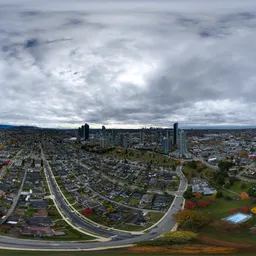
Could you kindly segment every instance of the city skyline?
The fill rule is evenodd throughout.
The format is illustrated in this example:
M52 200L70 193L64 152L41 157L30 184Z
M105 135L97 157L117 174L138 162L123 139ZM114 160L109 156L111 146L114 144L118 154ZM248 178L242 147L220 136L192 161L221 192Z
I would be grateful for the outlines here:
M181 128L201 126L256 126L255 83L254 67L255 45L251 43L255 37L256 15L256 1L215 1L211 3L200 0L190 1L162 1L154 2L149 0L145 1L102 1L96 2L75 0L72 5L67 1L56 0L53 4L47 0L42 4L29 0L23 1L22 6L18 0L0 0L0 34L1 38L0 49L0 77L2 92L0 104L0 115L2 124L25 125L59 128L75 128L87 121L92 128L100 127L102 123L110 128L168 127L173 123L178 121Z

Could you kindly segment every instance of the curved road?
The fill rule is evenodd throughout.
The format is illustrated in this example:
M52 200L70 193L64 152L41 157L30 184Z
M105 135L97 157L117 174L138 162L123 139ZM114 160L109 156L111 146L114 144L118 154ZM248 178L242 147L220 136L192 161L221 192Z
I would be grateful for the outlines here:
M93 234L94 233L104 237L109 237L117 235L122 236L124 239L132 236L126 233L120 233L110 230L106 230L101 228L97 228L97 227L87 222L83 219L78 216L73 212L71 210L60 193L53 178L51 170L47 160L46 159L43 153L42 154L42 155L46 172L48 176L49 183L51 187L52 194L53 194L56 200L59 207L67 218L76 226L80 227L83 229L87 230Z
M116 236L111 241L101 242L84 242L48 241L18 239L8 237L0 236L0 248L4 249L19 249L48 250L75 250L92 249L114 247L123 246L135 243L139 241L153 239L159 236L163 233L172 230L176 224L172 217L172 215L176 213L181 209L182 209L184 200L182 196L187 187L187 182L182 172L182 166L178 166L177 169L178 174L181 178L179 188L171 206L164 216L155 226L151 231L142 235L130 235L126 233L110 230L106 230L96 227L82 219L72 212L60 194L52 176L50 168L45 158L44 154L42 154L45 165L47 176L48 174L52 192L56 199L60 208L69 219L78 226L79 226L98 235L107 237Z

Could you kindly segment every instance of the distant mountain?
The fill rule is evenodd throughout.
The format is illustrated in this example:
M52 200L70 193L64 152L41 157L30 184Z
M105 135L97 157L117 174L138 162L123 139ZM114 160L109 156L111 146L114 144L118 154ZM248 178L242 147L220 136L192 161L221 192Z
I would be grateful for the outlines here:
M9 129L15 127L12 125L8 125L0 124L0 129Z
M13 128L11 129L20 130L30 130L41 129L35 126L14 126L10 128Z
M41 129L35 126L22 126L10 125L0 124L0 129L13 129L17 130L32 129Z

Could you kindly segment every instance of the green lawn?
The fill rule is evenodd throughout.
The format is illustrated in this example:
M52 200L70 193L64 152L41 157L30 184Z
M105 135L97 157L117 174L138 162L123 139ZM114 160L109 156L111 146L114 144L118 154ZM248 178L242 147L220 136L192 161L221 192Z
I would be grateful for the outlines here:
M205 235L212 238L217 240L231 242L241 244L251 244L256 245L256 234L253 234L249 233L248 229L243 229L242 231L235 233L237 232L223 232L225 231L220 232L216 232L215 228L211 227L206 227L202 229L199 234L201 235Z
M231 214L231 210L234 209L236 209L245 206L252 209L253 205L251 201L252 200L230 200L230 201L223 198L219 199L220 198L216 198L215 202L211 203L207 208L200 208L200 211L208 213L209 211L211 216L217 219L220 219L228 216ZM204 199L208 199L211 197L204 197Z
M164 215L164 213L156 212L151 212L146 216L150 217L150 219L146 227L150 227L151 226L161 219Z
M131 198L130 197L131 206L137 206L139 204L140 200L139 199Z
M237 209L244 206L248 207L250 209L256 205L252 204L251 200L237 200L239 201L234 200L228 201L222 198L220 199L216 198L216 201L212 203L206 208L202 208L199 210L208 214L215 219L219 220L232 214L231 211L233 209ZM256 234L250 234L248 228L244 228L238 232L231 232L233 233L223 231L221 232L215 230L215 228L207 226L200 230L198 234L205 235L211 237L215 239L226 241L238 243L248 243L256 245ZM251 220L247 221L253 225L256 225L256 217L254 216ZM204 199L208 199L205 196Z
M244 181L238 180L240 181L235 181L233 185L230 187L230 191L231 190L238 193L242 192L246 191L244 192L249 191L247 190L251 187L254 187L256 185L255 183L251 183ZM245 184L246 187L243 189L241 188L242 184Z
M110 156L123 159L132 160L130 161L148 162L152 161L152 164L156 164L166 166L174 165L175 163L175 161L168 157L168 156L152 152L147 152L138 150L134 150L128 149L127 151L123 149L116 148L111 151L106 153L105 156Z

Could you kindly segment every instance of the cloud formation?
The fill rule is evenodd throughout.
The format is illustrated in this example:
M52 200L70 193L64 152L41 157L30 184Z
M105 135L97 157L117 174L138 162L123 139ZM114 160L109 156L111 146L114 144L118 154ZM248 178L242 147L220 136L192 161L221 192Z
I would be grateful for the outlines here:
M256 38L256 1L215 1L213 3L198 0L192 1L105 1L95 4L91 1L57 1L51 2L47 0L42 5L30 0L22 1L0 0L0 115L1 123L36 125L42 127L76 127L85 122L98 127L103 124L109 127L171 126L174 121L179 121L183 126L202 125L256 125L256 79L255 70L256 46L254 42Z

